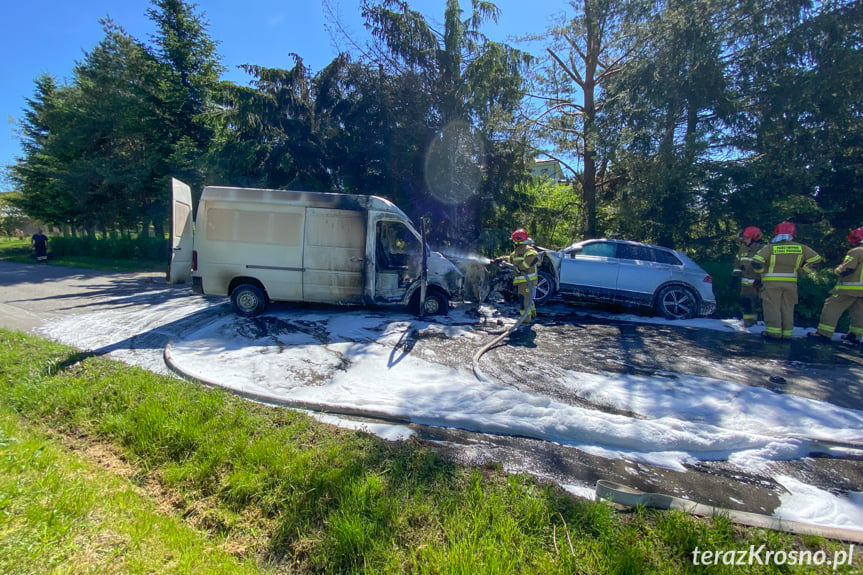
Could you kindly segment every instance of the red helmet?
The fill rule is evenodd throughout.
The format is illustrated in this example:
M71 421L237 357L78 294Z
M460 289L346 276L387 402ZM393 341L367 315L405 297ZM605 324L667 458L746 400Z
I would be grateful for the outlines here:
M794 223L785 221L776 225L774 231L774 235L789 235L794 236L796 233L796 227Z
M511 236L512 241L521 243L529 239L529 234L525 229L521 228L514 231Z
M749 226L740 232L739 236L742 240L742 238L749 238L755 241L759 241L762 237L762 232L759 227L753 226Z
M848 238L851 243L856 246L863 242L863 226L853 230L849 233Z

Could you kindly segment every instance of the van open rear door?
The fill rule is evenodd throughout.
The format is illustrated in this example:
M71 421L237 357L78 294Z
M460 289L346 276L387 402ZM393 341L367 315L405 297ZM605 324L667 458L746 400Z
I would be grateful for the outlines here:
M192 207L192 197L190 187L177 179L172 178L172 204L171 245L172 251L167 280L171 284L190 282L193 256Z

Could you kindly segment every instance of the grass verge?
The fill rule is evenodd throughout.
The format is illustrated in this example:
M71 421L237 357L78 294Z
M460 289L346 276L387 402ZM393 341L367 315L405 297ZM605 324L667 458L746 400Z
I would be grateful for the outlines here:
M4 519L0 532L0 572L8 574L21 573L258 573L254 560L232 556L225 544L158 510L156 502L124 474L116 474L116 464L108 468L93 461L98 445L87 445L90 457L83 457L49 436L47 432L27 422L4 405L0 407L0 510Z
M140 272L161 272L167 269L167 256L162 259L136 254L132 250L126 254L120 253L117 249L107 250L100 254L98 247L99 241L87 242L87 250L75 251L75 246L85 245L83 242L73 243L64 238L50 238L47 265L55 265L67 267L77 267L103 271ZM0 259L20 263L36 263L33 254L33 250L28 239L22 240L13 238L0 240ZM55 245L64 244L62 249L54 249ZM105 246L110 245L106 239Z
M824 550L829 557L848 546L821 539L739 528L723 520L705 521L679 514L644 510L621 514L605 504L578 499L526 476L506 474L496 466L473 468L456 465L425 445L410 441L391 444L364 433L332 428L295 411L252 404L228 393L161 376L20 333L0 330L0 509L5 521L0 528L0 571L9 573L88 572L439 573L686 573L706 570L693 565L693 550L744 550L753 545L778 550ZM714 573L791 573L787 565L710 566ZM832 568L814 566L800 572L832 573Z

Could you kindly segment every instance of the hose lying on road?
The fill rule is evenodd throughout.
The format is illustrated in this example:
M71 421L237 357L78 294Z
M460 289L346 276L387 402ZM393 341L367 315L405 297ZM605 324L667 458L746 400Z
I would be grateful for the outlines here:
M599 480L596 485L596 497L629 507L645 507L668 510L672 509L699 516L710 517L723 516L736 523L753 527L806 535L814 535L837 540L856 543L863 543L863 531L836 527L821 526L797 521L785 520L766 515L715 507L698 503L682 498L656 493L649 493L609 481Z
M535 296L536 286L536 282L528 280L529 288L529 299L524 311L516 323L476 352L473 357L473 372L476 378L482 381L490 381L484 375L479 367L479 361L483 354L500 343L504 339L521 326L531 310Z

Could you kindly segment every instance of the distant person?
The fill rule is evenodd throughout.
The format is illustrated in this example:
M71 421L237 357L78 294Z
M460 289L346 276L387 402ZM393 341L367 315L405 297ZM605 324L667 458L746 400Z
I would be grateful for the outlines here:
M850 344L860 343L863 338L863 226L850 232L848 238L853 247L848 251L843 261L835 270L838 277L837 283L824 303L816 332L807 335L827 341L831 340L839 320L844 312L848 311L851 321L851 326L847 334L842 338Z
M795 224L785 221L777 225L774 230L774 236L770 244L762 248L753 258L753 268L761 277L755 282L762 285L761 292L766 329L761 336L772 339L790 339L793 333L794 321L794 309L798 301L797 277L801 271L811 277L815 275L814 267L822 257L809 247L793 240L797 230Z
M35 256L37 261L43 261L47 260L47 249L48 237L43 234L41 229L39 229L36 234L33 235L31 239L31 244L35 251Z
M739 233L740 247L736 257L733 275L735 281L739 279L740 283L739 304L742 310L742 316L744 327L752 327L758 322L759 291L755 284L760 275L753 270L753 258L764 245L761 240L762 232L758 227L748 226Z

